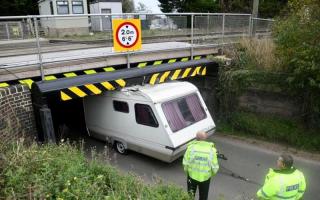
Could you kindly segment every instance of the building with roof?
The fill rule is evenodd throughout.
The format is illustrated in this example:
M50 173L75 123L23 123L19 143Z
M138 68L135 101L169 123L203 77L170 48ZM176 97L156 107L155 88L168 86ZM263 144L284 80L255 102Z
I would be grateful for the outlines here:
M70 35L81 35L89 33L89 21L87 16L82 16L80 17L55 17L41 18L39 26L41 31L45 34L50 36L55 37ZM40 15L65 15L84 14L88 14L87 4L87 0L38 0L39 11Z

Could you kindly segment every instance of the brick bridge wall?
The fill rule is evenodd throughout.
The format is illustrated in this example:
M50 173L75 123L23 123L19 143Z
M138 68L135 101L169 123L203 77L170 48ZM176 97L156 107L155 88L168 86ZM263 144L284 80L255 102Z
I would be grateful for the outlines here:
M1 142L7 142L15 140L22 137L29 141L34 140L37 134L34 115L31 98L31 93L29 89L26 85L16 85L5 88L0 88L0 138Z

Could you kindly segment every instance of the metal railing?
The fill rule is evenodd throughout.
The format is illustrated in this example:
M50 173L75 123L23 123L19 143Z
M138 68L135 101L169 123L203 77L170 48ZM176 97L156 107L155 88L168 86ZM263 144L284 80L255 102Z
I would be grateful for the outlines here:
M79 55L75 56L70 50L93 49L89 51L82 58L98 56L104 56L112 54L113 39L112 38L112 19L120 18L127 19L133 18L137 19L141 19L142 35L142 40L145 50L159 50L159 45L151 45L157 43L164 43L165 46L179 49L190 49L190 57L193 58L194 48L201 46L223 46L224 44L237 42L241 37L262 36L269 36L271 32L271 27L274 20L266 19L254 18L249 14L215 13L122 13L116 14L95 14L73 15L52 15L30 16L16 16L0 17L0 58L16 56L17 55L33 55L32 60L22 62L17 66L26 66L33 61L40 67L41 77L44 78L43 65L49 63L59 62L59 57L62 57L61 51L69 51L67 59L79 59ZM60 52L55 56L48 57L48 52ZM103 53L97 54L96 48L102 49ZM129 55L137 52L124 52L128 57L129 63Z

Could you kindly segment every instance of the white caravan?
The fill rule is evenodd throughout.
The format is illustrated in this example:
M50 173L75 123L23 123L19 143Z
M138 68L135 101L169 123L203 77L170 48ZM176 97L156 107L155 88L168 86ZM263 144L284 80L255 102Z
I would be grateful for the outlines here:
M96 138L109 142L114 145L117 151L122 154L126 153L128 149L153 157L166 162L172 162L183 154L186 147L187 143L194 139L197 131L205 131L210 135L214 133L215 126L214 122L197 88L192 84L188 82L170 82L154 85L135 86L124 88L120 91L114 91L108 92L102 95L92 96L84 98L84 110L87 129L89 134Z

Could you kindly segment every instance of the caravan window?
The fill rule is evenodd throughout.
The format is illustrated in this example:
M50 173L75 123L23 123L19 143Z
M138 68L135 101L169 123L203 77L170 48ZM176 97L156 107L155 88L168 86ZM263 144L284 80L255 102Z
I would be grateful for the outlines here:
M129 113L129 109L128 104L127 102L119 101L113 101L113 106L115 111L127 113Z
M206 118L206 114L204 110L197 94L192 94L182 98L176 99L162 104L162 108L167 120L170 127L173 132L175 132L193 124L205 118Z
M135 104L135 113L136 121L139 125L140 124L153 127L158 127L159 125L152 110L150 106L145 104Z

